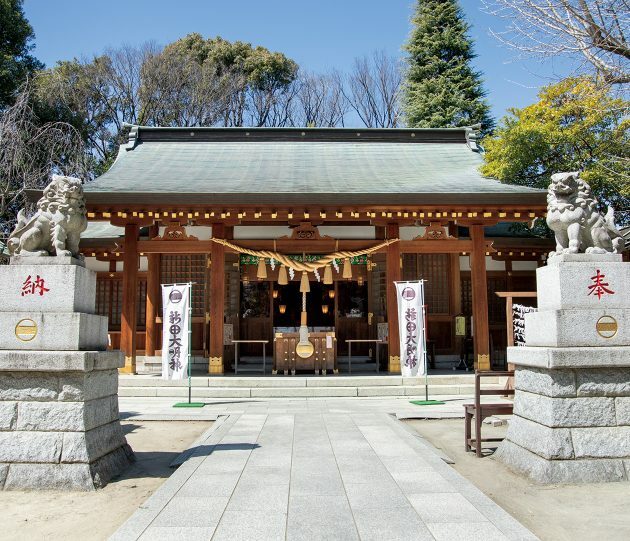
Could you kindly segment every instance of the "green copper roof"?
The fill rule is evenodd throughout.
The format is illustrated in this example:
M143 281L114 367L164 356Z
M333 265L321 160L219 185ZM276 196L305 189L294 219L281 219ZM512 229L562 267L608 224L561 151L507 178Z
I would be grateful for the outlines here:
M513 203L544 205L546 192L502 183L483 177L477 170L483 160L464 129L442 130L237 129L223 128L141 128L132 129L129 144L121 148L118 158L107 173L84 186L89 203L135 203L242 204L358 204Z

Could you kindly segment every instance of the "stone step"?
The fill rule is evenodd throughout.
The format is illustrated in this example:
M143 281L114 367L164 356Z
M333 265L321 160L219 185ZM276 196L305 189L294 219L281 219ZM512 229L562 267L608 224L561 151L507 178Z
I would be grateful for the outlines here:
M383 397L406 396L424 396L424 387L404 387L346 387L324 388L319 387L303 388L192 388L192 396L200 398L291 398L324 397ZM124 396L186 397L188 392L187 388L168 387L160 388L125 388L119 395ZM430 388L430 396L463 395L471 396L475 389L464 386L443 386L442 388Z
M425 396L425 385L401 385L397 386L351 386L319 387L315 386L303 387L192 387L192 397L203 398L290 398L327 397L383 397L406 396ZM171 386L140 386L136 387L128 386L119 388L119 397L168 397L179 398L188 396L188 388L184 386L175 387ZM470 396L474 395L474 385L429 385L429 396L463 395ZM489 385L485 388L492 388L501 389L502 385Z
M311 376L219 376L215 377L197 376L192 376L192 386L196 388L210 387L223 388L291 388L326 387L391 387L424 385L425 377L408 378L397 375L355 375L349 376L343 375ZM120 387L179 387L188 385L188 380L164 380L156 375L127 375L121 374L119 380ZM453 375L429 375L428 380L430 386L441 385L474 385L474 374L455 374ZM504 378L496 377L489 377L484 379L484 385L504 383Z

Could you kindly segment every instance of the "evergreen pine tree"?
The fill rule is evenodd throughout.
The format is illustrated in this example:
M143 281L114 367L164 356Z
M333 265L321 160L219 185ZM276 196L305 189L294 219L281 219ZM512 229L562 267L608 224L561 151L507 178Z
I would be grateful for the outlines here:
M408 127L435 128L468 126L481 123L486 134L494 125L482 85L481 74L471 67L471 60L475 57L468 31L470 27L465 20L457 0L418 0L415 16L411 19L414 26L405 48L409 55L403 99L406 120Z

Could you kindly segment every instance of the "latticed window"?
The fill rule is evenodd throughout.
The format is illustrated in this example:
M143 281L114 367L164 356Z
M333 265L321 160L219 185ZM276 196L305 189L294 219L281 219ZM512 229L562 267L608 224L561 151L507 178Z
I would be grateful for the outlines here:
M117 273L113 275L98 276L96 286L96 314L108 317L108 329L113 331L120 330L122 309L122 273ZM137 329L144 329L145 325L146 309L146 279L142 277L138 279L137 294Z
M462 313L468 316L472 316L472 285L470 275L466 276L462 276L461 281L461 303Z
M205 287L206 265L206 256L203 254L164 254L161 258L161 283L166 284L176 283L181 284L192 282L192 313L193 317L203 317L205 312Z
M496 323L500 324L505 322L505 299L501 298L496 295L496 291L506 291L507 288L505 276L493 276L489 275L487 279L489 323ZM470 273L462 277L461 287L462 299L462 312L467 315L472 315L472 309L473 305L472 298L472 287Z
M428 281L425 284L425 302L429 314L448 314L450 309L449 261L449 254L403 254L403 268L402 270L403 280L415 280L424 279Z

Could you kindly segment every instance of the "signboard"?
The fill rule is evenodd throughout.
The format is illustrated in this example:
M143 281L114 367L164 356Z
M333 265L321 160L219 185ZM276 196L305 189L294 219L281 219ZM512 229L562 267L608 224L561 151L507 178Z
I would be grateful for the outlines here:
M189 350L190 346L189 321L190 284L177 284L173 285L162 285L163 327L162 350L162 378L167 379L185 379L188 375Z
M425 321L423 308L424 302L424 281L415 281L413 282L395 282L398 304L398 314L400 345L400 363L402 376L411 377L425 374L426 369L425 354Z
M512 310L513 314L513 321L514 343L515 346L525 346L525 313L536 312L536 308L519 304L513 304Z

